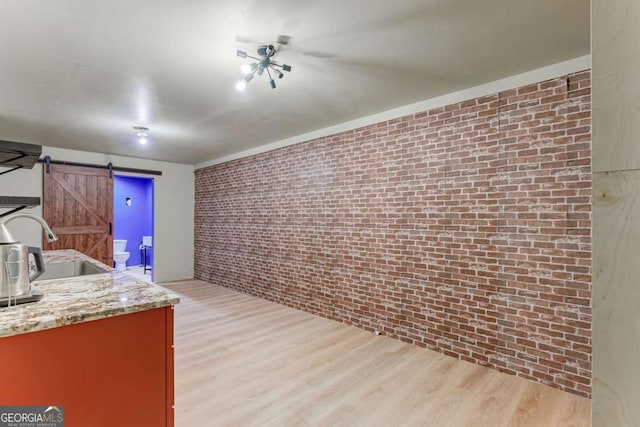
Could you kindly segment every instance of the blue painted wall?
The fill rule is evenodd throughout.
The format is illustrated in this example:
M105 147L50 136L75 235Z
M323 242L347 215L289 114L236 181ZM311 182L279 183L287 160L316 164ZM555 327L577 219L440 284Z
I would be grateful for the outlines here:
M127 239L127 251L131 254L126 266L136 266L141 264L141 259L139 247L143 235L153 235L153 179L122 176L116 175L114 181L114 239ZM152 249L146 253L150 254L148 264L153 265ZM126 206L126 198L131 198L131 206Z

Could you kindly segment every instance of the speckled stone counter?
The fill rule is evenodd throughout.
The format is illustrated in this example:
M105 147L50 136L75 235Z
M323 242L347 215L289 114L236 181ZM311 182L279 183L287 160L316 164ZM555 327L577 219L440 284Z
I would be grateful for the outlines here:
M0 308L0 337L10 336L68 325L177 304L179 300L178 296L159 286L139 280L123 272L117 272L109 267L110 273L37 281L32 282L32 287L44 293L42 301L4 308ZM73 250L44 251L45 265L73 261L88 261L105 269L105 265L85 255Z

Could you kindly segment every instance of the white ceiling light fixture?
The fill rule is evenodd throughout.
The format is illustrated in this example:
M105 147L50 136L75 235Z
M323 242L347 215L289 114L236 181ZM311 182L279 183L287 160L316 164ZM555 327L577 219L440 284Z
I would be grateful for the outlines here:
M148 141L148 136L149 128L142 126L134 126L133 129L137 132L136 135L138 139L138 142L142 145L146 145Z
M249 64L243 64L240 69L241 69L242 74L247 75L253 71L253 67Z
M256 61L250 64L245 64L240 68L245 77L236 83L236 89L242 92L257 73L260 77L266 71L269 78L269 82L272 89L276 89L276 84L271 72L281 80L284 76L283 72L290 72L292 68L290 65L277 63L272 59L277 53L281 46L287 45L290 38L289 36L280 35L277 41L278 49L272 45L262 45L257 48L258 57L248 55L246 51L237 50L237 56L243 58L250 58Z

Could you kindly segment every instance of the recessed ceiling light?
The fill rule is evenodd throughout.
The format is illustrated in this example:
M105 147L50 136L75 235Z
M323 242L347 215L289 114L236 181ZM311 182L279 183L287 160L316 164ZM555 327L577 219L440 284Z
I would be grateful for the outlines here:
M139 144L145 145L148 141L147 138L148 134L144 132L139 132L137 134Z
M147 138L149 129L147 127L141 126L134 126L133 129L137 131L138 142L143 145L147 144L148 140Z

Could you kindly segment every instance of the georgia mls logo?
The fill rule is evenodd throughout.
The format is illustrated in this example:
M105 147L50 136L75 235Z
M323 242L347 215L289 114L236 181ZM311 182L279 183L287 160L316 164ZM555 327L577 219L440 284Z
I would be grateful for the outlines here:
M0 427L64 427L64 407L59 405L57 406L0 406Z
M62 410L57 407L59 406L49 406L44 412L45 414L51 411L56 411L53 413L58 414L62 414Z

